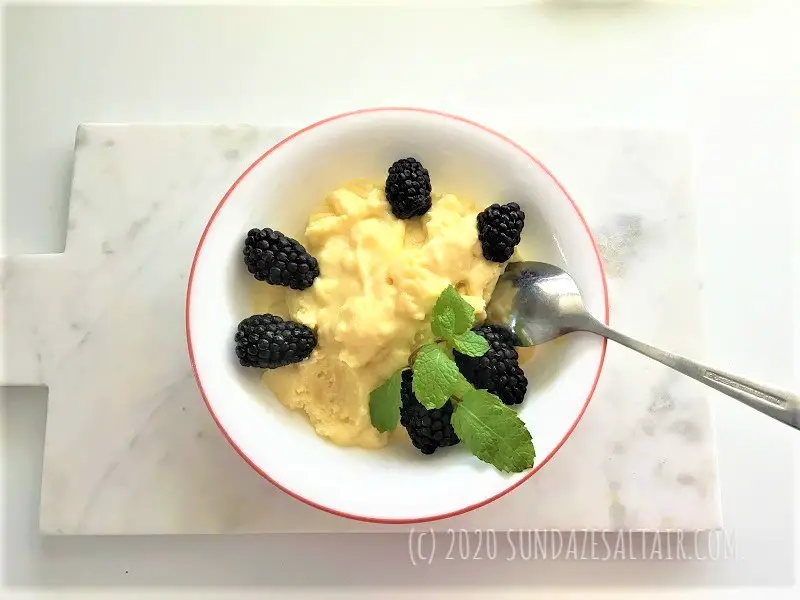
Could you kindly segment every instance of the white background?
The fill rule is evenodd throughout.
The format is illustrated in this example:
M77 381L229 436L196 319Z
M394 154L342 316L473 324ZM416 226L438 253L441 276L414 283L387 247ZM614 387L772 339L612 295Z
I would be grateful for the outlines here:
M800 335L793 285L800 281L800 242L796 241L800 195L800 4L797 0L616 2L550 0L487 10L360 8L53 8L7 7L4 16L4 172L2 245L4 253L57 252L63 250L74 127L85 121L211 121L303 125L332 113L373 105L419 105L458 113L501 129L521 121L534 125L618 125L680 128L692 135L709 334L707 362L797 390L798 382L794 344ZM40 591L86 598L85 587L101 595L154 593L235 597L228 585L245 595L285 597L324 593L349 598L378 594L429 597L414 587L432 585L438 597L501 597L492 585L524 598L536 590L552 596L632 593L638 598L665 588L702 597L757 593L762 597L793 597L790 588L800 575L799 493L800 434L721 396L714 396L725 525L736 544L736 559L712 562L440 562L434 569L409 565L405 536L40 539L35 528L47 393L44 388L4 389L4 581L3 598ZM504 3L472 1L461 6Z

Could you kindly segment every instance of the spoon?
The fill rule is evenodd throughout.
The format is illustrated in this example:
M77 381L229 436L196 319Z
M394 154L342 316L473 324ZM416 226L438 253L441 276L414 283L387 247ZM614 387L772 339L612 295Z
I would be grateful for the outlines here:
M609 328L591 315L585 307L577 285L568 273L555 265L539 262L517 262L509 264L499 280L487 307L487 323L506 326L515 334L520 347L540 345L571 332L584 331L600 335L633 349L796 429L800 429L800 396L695 362L689 359L654 347Z

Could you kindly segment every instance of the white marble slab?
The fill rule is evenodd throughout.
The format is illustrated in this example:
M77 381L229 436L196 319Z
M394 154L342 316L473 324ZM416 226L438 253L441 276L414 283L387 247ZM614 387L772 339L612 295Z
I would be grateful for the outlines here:
M0 380L3 384L47 384L49 395L39 528L47 534L152 534L370 531L409 529L355 522L323 513L288 497L253 472L226 443L211 420L197 392L186 355L183 314L186 279L196 242L213 207L241 170L290 129L203 125L84 125L77 131L67 244L64 254L7 258L2 261L4 328ZM705 388L621 347L611 344L596 395L571 439L531 481L493 504L465 515L431 524L432 528L675 529L692 530L721 527L713 426ZM540 157L558 176L582 208L601 245L608 270L612 325L659 346L703 358L702 286L696 272L695 216L690 196L688 152L681 137L665 133L615 130L535 131L506 131Z

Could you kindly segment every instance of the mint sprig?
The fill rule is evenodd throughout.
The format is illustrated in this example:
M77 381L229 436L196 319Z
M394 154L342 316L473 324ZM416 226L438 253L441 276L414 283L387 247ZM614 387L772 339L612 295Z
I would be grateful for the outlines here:
M436 340L418 347L411 355L409 365L413 372L412 389L419 402L429 409L439 408L449 401L455 403L451 421L458 437L477 458L494 466L502 472L520 472L533 466L535 454L531 436L524 423L515 412L487 390L477 389L468 382L460 372L452 357L453 350L472 357L480 357L489 350L488 342L471 329L475 321L475 311L471 304L462 298L451 284L440 293L430 316L431 331ZM381 432L393 430L399 421L402 369L370 393L370 415L373 426Z
M487 340L471 330L452 337L451 339L453 346L458 352L471 357L478 357L482 356L488 351L489 347Z
M518 415L495 396L487 391L472 389L465 393L456 406L451 421L456 434L475 456L505 472L519 472L532 466L535 455L530 433Z
M396 426L400 416L401 382L402 370L398 370L385 382L380 386L371 392L369 405L371 422L374 427L381 432L392 431Z
M412 386L413 391L419 402L428 409L439 408L464 385L469 385L450 356L438 345L432 343L424 345L419 349L412 367L414 376Z
M475 320L475 312L473 307L459 295L457 291L452 285L448 285L442 292L434 305L431 317L432 332L439 337L446 337L460 334L470 330ZM438 333L433 328L442 315L452 312L452 318L451 325Z

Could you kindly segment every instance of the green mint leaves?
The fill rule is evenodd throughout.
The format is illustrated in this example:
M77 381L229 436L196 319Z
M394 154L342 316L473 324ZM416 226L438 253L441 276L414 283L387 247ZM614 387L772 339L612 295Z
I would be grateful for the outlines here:
M434 306L430 319L431 332L437 340L420 346L412 353L409 365L413 373L412 390L418 401L428 409L440 408L448 401L455 403L451 421L458 437L472 454L503 472L519 472L532 467L535 455L531 436L525 425L515 412L486 390L475 389L462 375L452 357L453 350L472 357L480 357L489 350L488 342L471 329L475 321L475 311L471 304L462 298L451 284L442 291ZM370 393L369 405L371 422L378 431L385 432L395 429L400 419L402 369Z
M445 404L451 396L462 390L469 389L470 385L461 374L452 358L439 346L433 343L424 345L420 348L413 365L413 380L412 389L419 402L428 409L439 408Z
M483 355L489 350L489 345L485 338L470 330L452 337L452 341L454 348L463 354L472 357L478 357Z
M463 299L452 285L448 285L435 303L431 317L431 325L432 333L463 354L473 357L483 356L489 349L488 341L470 329L475 321L475 312L473 306Z
M444 306L438 313L435 309L431 317L431 330L434 336L438 338L447 338L455 328L456 317L453 309L449 306Z
M434 305L431 317L431 324L432 332L438 337L446 339L450 336L457 335L470 330L475 320L475 312L473 307L461 297L452 285L448 285L442 292Z
M530 434L525 425L513 410L487 391L473 389L464 394L454 411L451 422L458 437L476 457L504 472L518 472L532 467L535 453Z
M371 392L369 406L372 425L380 432L392 431L396 426L399 420L400 415L401 387L401 379L402 371L398 370L385 382L380 386Z

